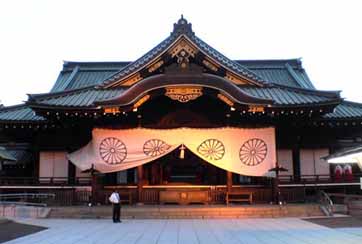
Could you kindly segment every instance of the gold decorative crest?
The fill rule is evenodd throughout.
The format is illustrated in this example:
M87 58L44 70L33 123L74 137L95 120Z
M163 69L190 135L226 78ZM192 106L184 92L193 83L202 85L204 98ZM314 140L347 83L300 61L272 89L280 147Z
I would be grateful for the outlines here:
M248 82L231 73L230 72L226 72L225 78L229 80L235 84L240 85L248 84Z
M249 105L248 112L255 112L253 113L258 112L264 112L264 107L262 106L253 105Z
M205 58L202 62L206 67L215 72L218 71L218 66L210 60L206 59Z
M134 104L133 108L137 108L139 107L147 101L150 97L150 95L148 94L144 96L140 99Z
M120 113L120 111L118 107L105 107L104 109L104 113L108 114L111 113L115 114L116 113Z
M233 105L234 107L234 103L226 96L220 93L216 96L219 98L219 99L228 105L232 107Z
M130 77L124 81L123 80L122 85L126 86L130 86L139 81L142 80L142 76L138 73L136 73L136 74Z
M183 103L189 102L190 100L194 100L201 96L202 94L202 87L168 87L167 86L165 95L174 100L176 100Z
M160 60L156 62L149 66L148 71L148 72L152 73L153 72L163 65L164 63L164 61L162 60Z

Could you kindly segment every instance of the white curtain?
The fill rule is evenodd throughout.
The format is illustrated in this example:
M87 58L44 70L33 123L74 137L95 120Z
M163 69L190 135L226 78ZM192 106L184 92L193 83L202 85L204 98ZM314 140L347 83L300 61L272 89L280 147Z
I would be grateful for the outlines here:
M227 128L205 129L184 128L172 129L152 129L140 128L120 130L105 129L95 128L92 133L93 139L89 144L75 152L68 154L68 158L78 167L83 170L90 169L93 164L94 169L104 173L119 171L135 167L152 161L165 155L178 148L182 145L205 161L225 170L244 175L255 176L260 176L267 175L269 169L275 167L276 158L275 137L275 129L271 127L254 129L233 128L225 127Z
M362 152L356 152L358 153L353 153L346 155L329 159L328 160L327 159L328 163L340 164L344 164L357 163L361 170L362 168Z

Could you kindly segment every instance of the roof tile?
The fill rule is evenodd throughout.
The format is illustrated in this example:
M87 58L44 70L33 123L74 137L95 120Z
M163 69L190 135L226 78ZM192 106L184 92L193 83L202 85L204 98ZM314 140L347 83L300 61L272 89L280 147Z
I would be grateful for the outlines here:
M362 104L360 103L351 102L347 101L344 101L336 107L333 112L334 113L330 113L323 116L326 119L355 119L357 118L362 119Z
M14 105L16 106L11 106L0 109L0 122L7 122L5 121L12 122L42 122L47 121L42 117L37 115L36 116L34 111L26 105Z

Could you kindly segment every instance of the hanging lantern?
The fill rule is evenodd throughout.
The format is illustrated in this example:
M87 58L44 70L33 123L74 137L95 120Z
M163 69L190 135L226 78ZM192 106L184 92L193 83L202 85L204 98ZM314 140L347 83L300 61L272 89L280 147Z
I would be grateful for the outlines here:
M179 157L180 159L184 159L185 155L185 151L186 147L182 144L180 148L180 153Z

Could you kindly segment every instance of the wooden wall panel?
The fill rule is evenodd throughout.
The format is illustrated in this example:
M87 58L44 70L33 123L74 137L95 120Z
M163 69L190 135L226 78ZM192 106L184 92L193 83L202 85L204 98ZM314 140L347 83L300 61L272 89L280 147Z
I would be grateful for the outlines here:
M50 151L45 151L41 152L40 151L39 162L39 177L68 177L68 160L66 157L66 152L62 151L56 151L58 152Z
M329 170L329 164L325 161L320 158L329 154L329 150L325 148L320 148L322 149L301 149L300 151L301 167L301 175L329 175L330 171Z

